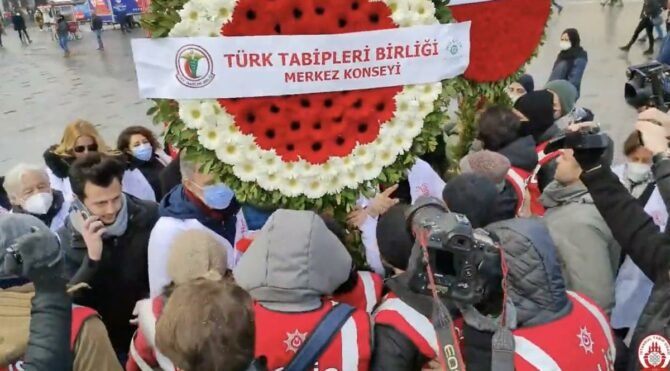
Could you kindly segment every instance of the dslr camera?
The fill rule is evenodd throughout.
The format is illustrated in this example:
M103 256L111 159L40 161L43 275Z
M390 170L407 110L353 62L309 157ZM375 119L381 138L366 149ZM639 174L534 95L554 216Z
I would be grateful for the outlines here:
M568 131L550 141L545 148L545 152L548 153L561 149L567 148L575 150L606 150L610 145L610 139L606 134L600 131L599 125L597 126L583 127L577 131Z
M625 83L624 94L627 103L637 109L644 106L651 107L655 107L664 112L668 112L668 103L670 103L670 66L654 61L653 62L629 67L626 73L629 80Z
M466 216L449 212L441 200L431 197L421 197L408 212L406 220L408 227L415 237L416 244L425 245L428 255L428 262L430 266L438 295L443 298L450 299L463 304L479 304L487 295L487 288L491 278L486 273L486 269L492 263L500 269L500 252L492 236L483 230L472 228ZM417 293L431 295L432 291L425 261L421 253L420 267L410 279L409 284L411 290Z

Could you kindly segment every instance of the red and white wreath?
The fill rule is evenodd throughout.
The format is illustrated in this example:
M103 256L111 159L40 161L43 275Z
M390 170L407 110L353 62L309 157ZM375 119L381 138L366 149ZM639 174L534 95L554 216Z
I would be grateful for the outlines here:
M347 188L356 189L366 182L378 178L385 167L394 163L399 155L411 149L414 139L422 132L424 119L434 110L434 104L441 92L443 86L439 83L339 92L256 98L178 101L180 118L188 128L197 130L198 141L203 147L215 152L218 159L231 166L233 174L242 181L255 183L265 190L291 197L303 195L315 199L327 194L336 194ZM355 0L335 5L330 0L277 0L271 1L245 0L191 0L178 12L182 20L171 29L170 37L333 34L436 24L434 3L429 0Z

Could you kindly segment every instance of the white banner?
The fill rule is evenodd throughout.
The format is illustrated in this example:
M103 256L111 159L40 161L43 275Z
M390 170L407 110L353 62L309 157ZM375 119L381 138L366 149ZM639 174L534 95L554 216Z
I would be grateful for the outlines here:
M411 84L429 83L455 77L463 73L469 64L470 46L469 42L470 22L452 24L424 26L365 32L327 35L173 38L132 40L132 47L138 80L140 96L146 98L198 99L271 96L364 89Z

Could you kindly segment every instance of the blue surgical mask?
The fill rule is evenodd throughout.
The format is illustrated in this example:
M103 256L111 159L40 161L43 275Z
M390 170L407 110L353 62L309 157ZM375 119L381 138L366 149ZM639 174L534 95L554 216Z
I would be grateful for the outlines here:
M226 185L222 183L212 185L203 187L202 186L203 196L203 202L209 207L216 210L222 210L227 208L230 204L234 198L234 194L232 190Z
M150 143L145 143L138 146L137 146L132 149L132 155L136 158L142 161L148 161L152 158L153 154L153 149Z

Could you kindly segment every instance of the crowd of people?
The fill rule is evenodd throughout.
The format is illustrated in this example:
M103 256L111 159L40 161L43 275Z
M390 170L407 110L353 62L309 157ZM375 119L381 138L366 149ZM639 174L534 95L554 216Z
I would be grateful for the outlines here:
M227 184L206 171L192 153L168 151L150 129L138 125L125 128L111 147L90 122L79 120L67 125L60 140L44 152L44 164L16 164L2 177L0 240L0 370L130 370L238 371L255 370L349 370L402 371L437 370L636 370L662 365L670 356L670 345L644 343L651 333L670 340L670 237L665 233L670 203L670 116L654 108L640 107L637 123L630 123L630 135L622 145L625 163L613 165L614 143L607 137L605 146L583 148L558 139L597 131L591 111L577 104L587 59L577 31L569 28L560 37L561 48L548 83L538 90L532 77L526 74L506 89L513 106L486 106L477 116L477 138L472 151L459 161L457 174L445 179L419 158L399 184L385 184L373 198L361 198L345 222L321 210L291 210L241 202ZM456 215L482 242L480 261L465 274L458 253L445 260L424 258L426 239L409 220L422 207L432 207L440 215ZM430 294L416 279L433 275L435 269L450 277L476 277L468 296ZM347 247L355 229L361 234L366 261L357 263Z

